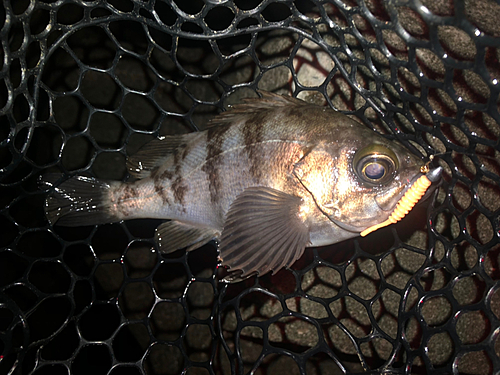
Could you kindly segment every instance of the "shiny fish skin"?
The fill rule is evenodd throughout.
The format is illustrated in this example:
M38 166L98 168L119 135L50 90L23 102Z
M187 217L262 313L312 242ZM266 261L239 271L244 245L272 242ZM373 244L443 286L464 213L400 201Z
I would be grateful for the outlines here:
M214 238L218 239L222 263L232 270L229 280L237 281L254 274L260 275L289 266L302 255L305 247L327 245L357 236L365 229L386 219L404 193L419 176L422 162L400 145L385 138L344 115L329 108L315 106L294 98L261 92L262 99L251 99L215 117L209 130L182 135L162 137L147 144L127 161L129 173L138 180L129 183L109 182L78 176L56 185L57 178L51 175L45 177L43 183L55 189L46 202L46 214L50 223L68 226L98 224L138 218L171 219L158 226L156 239L162 252L171 252L182 248L195 249ZM386 173L379 179L380 165Z

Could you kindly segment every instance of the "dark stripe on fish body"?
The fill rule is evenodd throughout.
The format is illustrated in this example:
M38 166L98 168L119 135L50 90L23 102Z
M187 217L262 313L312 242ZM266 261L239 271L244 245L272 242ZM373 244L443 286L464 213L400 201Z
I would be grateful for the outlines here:
M155 182L161 183L161 181L166 179L170 180L173 178L174 174L168 170L166 170L160 175L161 174L157 174L155 177Z
M291 106L287 108L286 109L284 116L286 116L289 122L292 123L292 122L299 123L301 119L304 119L304 107ZM308 118L308 120L312 120L312 118Z
M244 139L245 149L248 156L250 164L250 172L255 179L256 179L258 183L262 176L263 168L262 149L256 145L261 142L262 142L264 129L264 119L259 116L253 118L246 121L242 130Z
M186 142L181 144L179 144L179 146L175 149L174 154L174 165L176 165L176 169L179 164L179 161L184 159L185 155L184 156L184 151L187 146Z
M160 174L159 172L159 168L155 166L155 169L151 171L151 176L153 180L154 189L157 195L159 195L162 200L163 204L166 205L170 204L170 199L169 201L168 195L164 187L163 181L166 179L171 180L173 176L173 173L167 170L166 170Z
M182 167L181 162L183 153L182 150L184 146L185 148L185 144L182 144L175 150L174 155L174 164L175 168L174 171L175 179L173 183L172 184L172 188L174 191L174 195L177 201L181 203L182 199L180 199L178 195L175 191L182 183L182 177L181 173L182 171Z
M173 176L169 177L171 178L175 177L174 181L172 182L171 187L173 191L174 198L177 203L184 205L184 200L185 194L188 188L184 182L182 175L182 162L185 158L189 152L188 147L186 143L183 143L178 146L174 152L174 164L175 168Z
M162 184L158 182L155 179L154 183L154 187L155 191L160 197L162 199L163 205L167 205L170 203L168 197L168 196Z
M186 158L191 150L191 145L189 143L185 143L181 145L182 149L181 160L187 159Z
M123 193L121 196L119 201L120 203L128 200L138 196L136 189L131 186L132 185L126 184L128 185L125 185Z
M174 181L172 184L172 187L175 200L179 203L183 205L184 205L184 201L185 195L188 189L187 185L185 184L184 179L180 176L178 176Z
M151 168L150 177L151 178L154 180L158 177L157 176L159 170L159 166L155 166L152 170Z
M186 147L187 147L186 143L182 143L175 149L173 153L174 161L174 174L176 177L176 179L182 178L181 174L182 168L182 164L181 162L184 158L188 154L184 152ZM173 178L173 176L169 178Z
M138 193L136 189L131 186L131 185L128 184L124 186L123 192L119 198L116 206L118 210L123 217L128 217L129 215L129 211L130 207L126 204L127 201L132 199L138 196Z
M152 172L151 176L153 179L155 192L160 196L164 205L170 204L170 201L167 192L164 187L164 180L172 180L175 176L175 179L171 185L175 201L181 204L184 204L184 200L185 194L188 189L181 176L182 166L182 162L187 156L190 150L190 148L187 143L181 143L173 153L175 169L173 173L169 170L165 170L160 174L157 169Z
M219 172L220 158L218 157L222 151L223 144L225 139L225 134L229 129L229 125L223 125L219 126L215 126L207 130L207 151L205 163L202 167L202 170L206 173L209 184L210 197L211 203L217 203L219 198L219 193L221 190L221 180Z

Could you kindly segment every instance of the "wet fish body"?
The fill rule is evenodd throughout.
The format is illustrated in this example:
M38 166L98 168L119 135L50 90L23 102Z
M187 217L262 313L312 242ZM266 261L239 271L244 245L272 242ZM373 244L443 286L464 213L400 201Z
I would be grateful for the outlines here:
M305 247L326 245L357 236L365 229L386 219L404 193L421 174L422 162L400 145L385 138L344 115L329 108L315 106L294 98L262 92L262 99L251 99L215 117L209 130L182 135L162 137L147 144L127 161L129 172L137 181L126 183L100 180L79 176L55 186L53 177L46 178L44 183L55 190L46 200L47 219L55 225L75 226L106 223L139 218L171 219L157 227L156 239L162 252L170 252L183 248L194 249L215 238L219 240L221 261L233 271L233 279L242 279L255 273L262 274L289 266L302 255Z

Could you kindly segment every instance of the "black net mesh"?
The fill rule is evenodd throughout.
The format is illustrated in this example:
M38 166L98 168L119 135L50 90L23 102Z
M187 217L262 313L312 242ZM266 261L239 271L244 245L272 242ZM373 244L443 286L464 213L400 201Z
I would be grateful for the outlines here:
M0 10L0 57L0 374L244 374L437 373L492 374L500 372L500 336L499 155L500 4L492 0L293 0L192 0L3 0ZM434 204L418 205L404 221L363 238L309 251L289 270L228 286L217 281L217 247L212 243L190 253L159 254L152 239L158 220L140 220L81 228L50 227L43 213L45 191L38 189L37 178L50 172L126 180L125 159L153 137L205 129L207 121L230 104L255 94L256 88L286 94L339 109L423 155L442 153L438 161L446 170Z

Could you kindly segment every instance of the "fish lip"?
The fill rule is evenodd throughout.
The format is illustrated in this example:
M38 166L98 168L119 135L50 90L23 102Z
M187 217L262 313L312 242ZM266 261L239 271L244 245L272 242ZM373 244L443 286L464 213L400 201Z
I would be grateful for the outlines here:
M360 227L347 224L343 223L333 219L330 217L328 217L334 224L347 231L355 233L358 233L364 230L365 227L364 226Z

